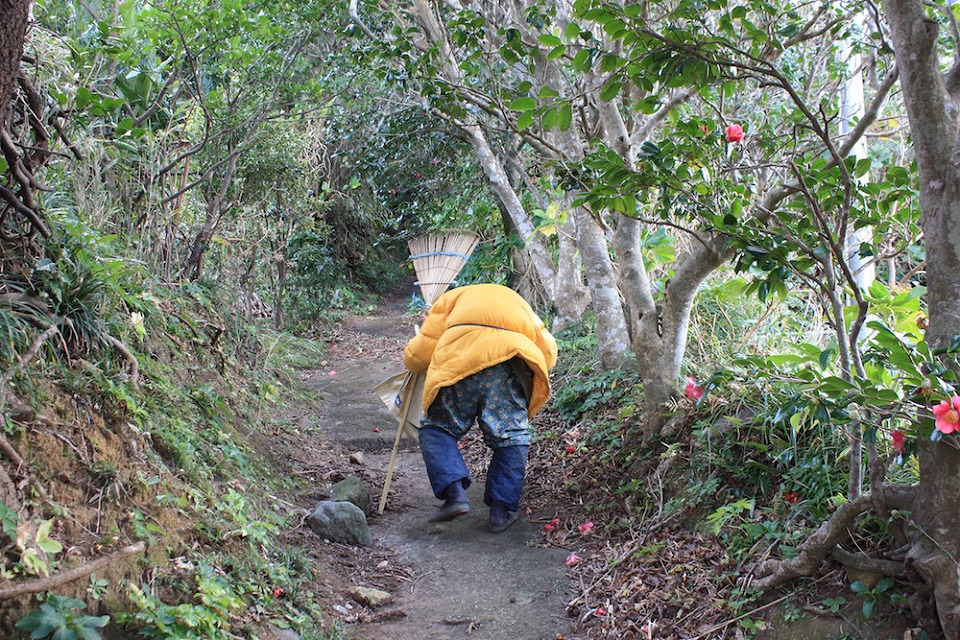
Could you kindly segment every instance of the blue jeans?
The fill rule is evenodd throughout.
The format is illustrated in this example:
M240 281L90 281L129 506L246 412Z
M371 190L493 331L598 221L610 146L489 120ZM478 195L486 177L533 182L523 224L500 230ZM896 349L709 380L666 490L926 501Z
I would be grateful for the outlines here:
M479 424L485 443L493 452L487 475L484 497L485 504L501 503L512 511L518 510L531 437L527 415L527 397L513 364L505 362L481 371L449 387L442 388L421 421L420 446L433 493L442 500L445 487L454 482L461 482L466 489L472 482L458 446L459 439L466 434L475 422Z

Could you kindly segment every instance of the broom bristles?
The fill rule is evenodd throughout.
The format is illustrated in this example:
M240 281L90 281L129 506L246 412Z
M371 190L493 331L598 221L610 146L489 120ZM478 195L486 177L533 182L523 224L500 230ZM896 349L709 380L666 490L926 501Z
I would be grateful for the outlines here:
M412 238L408 241L411 257L424 301L429 307L439 298L454 281L479 242L479 236L471 231L453 230Z

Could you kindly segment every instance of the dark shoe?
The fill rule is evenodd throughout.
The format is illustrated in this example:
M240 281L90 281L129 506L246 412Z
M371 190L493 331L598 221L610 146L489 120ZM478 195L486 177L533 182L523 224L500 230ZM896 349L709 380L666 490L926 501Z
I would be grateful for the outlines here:
M464 488L460 481L456 481L445 488L443 494L445 501L436 514L429 520L432 522L446 522L454 519L469 512L469 506Z
M492 533L498 534L503 532L513 524L517 519L519 515L515 512L509 511L504 505L495 502L491 505L488 530Z

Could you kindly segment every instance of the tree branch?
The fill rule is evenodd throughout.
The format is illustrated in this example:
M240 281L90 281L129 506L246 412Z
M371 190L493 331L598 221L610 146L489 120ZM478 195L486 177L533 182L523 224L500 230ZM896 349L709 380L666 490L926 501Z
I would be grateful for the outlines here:
M77 567L35 580L0 589L0 602L26 595L55 590L62 585L85 577L113 563L123 561L129 556L138 555L146 549L146 542L140 541L122 548L108 555L101 557Z

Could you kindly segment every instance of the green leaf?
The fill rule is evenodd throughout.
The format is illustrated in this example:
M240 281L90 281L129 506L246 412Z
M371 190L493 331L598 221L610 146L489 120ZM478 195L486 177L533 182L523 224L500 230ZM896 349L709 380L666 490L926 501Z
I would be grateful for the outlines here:
M542 86L538 93L538 98L552 98L559 97L560 93L556 90L550 87L546 86Z
M541 124L544 130L551 130L557 125L558 119L558 113L557 108L551 107L541 116Z
M857 580L850 585L851 590L855 593L859 595L863 595L869 592L869 588L863 581Z
M565 37L569 40L574 40L579 37L580 33L580 28L578 24L571 22L566 26L565 31Z
M620 65L622 61L616 54L605 54L601 60L601 71L605 73L611 72L617 69Z
M591 52L587 49L581 49L574 57L572 64L573 68L582 72L589 69L591 58Z
M87 88L83 87L78 87L76 95L76 107L81 110L85 109L93 100L93 96Z
M510 103L509 108L515 111L529 111L537 107L537 100L531 97L524 97L516 99Z
M119 137L133 129L134 123L133 119L129 117L123 119L116 125L115 130L115 135Z
M614 98L619 94L622 88L622 83L618 77L613 77L605 83L600 92L600 99L606 101L612 100Z
M553 34L542 34L538 36L538 41L542 44L548 47L553 47L562 46L563 42L559 37Z
M561 131L565 131L569 129L572 123L572 108L569 103L565 103L560 106L557 126Z
M526 111L519 116L517 121L517 125L518 131L522 131L529 127L533 123L534 119L534 111Z
M566 51L566 47L563 45L559 45L552 49L547 55L547 60L553 60L558 58L564 55Z

